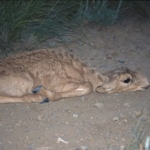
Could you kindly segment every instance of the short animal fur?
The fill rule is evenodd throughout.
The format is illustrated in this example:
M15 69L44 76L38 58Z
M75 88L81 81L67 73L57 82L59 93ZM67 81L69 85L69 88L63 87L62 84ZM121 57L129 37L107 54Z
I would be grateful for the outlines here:
M26 102L48 102L49 100L53 101L61 99L70 97L81 96L92 93L94 91L101 93L108 93L128 91L144 90L149 86L149 82L147 78L143 75L137 72L132 71L126 68L121 68L102 74L98 73L91 69L72 55L65 52L57 52L54 50L37 50L35 51L27 52L19 54L0 60L0 103Z

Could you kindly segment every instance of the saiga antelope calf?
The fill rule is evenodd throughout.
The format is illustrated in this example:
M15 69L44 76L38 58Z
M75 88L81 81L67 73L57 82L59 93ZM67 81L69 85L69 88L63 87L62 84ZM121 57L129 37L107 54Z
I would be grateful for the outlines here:
M19 54L0 60L0 103L28 102L46 102L50 100L53 101L69 97L81 96L92 93L94 91L101 93L108 93L128 91L144 90L149 86L149 82L147 78L143 75L137 72L132 71L126 68L121 68L102 74L98 73L91 69L72 55L65 52L57 52L53 50L38 50L34 51Z

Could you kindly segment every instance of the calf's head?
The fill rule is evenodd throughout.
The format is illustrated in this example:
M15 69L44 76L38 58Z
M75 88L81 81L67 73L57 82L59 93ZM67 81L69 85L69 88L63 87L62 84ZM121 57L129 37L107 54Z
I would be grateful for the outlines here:
M120 68L106 73L103 75L107 77L106 83L105 81L101 86L100 86L96 88L96 91L100 93L113 93L127 91L135 91L139 90L142 91L148 88L150 84L148 80L145 76L140 73L129 70L131 69L125 68Z

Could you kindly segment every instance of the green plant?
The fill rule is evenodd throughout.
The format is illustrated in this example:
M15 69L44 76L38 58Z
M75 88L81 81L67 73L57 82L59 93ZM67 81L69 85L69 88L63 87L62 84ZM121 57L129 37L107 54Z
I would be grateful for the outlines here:
M0 4L0 12L1 10L0 17L0 32L1 38L5 39L5 41L14 41L18 40L21 36L22 30L31 24L31 23L35 22L39 22L39 18L43 15L42 8L42 6L40 2L36 0L34 1L25 1L21 0L17 1L10 0L8 1L1 1Z
M106 26L114 24L120 15L123 9L125 10L129 10L133 9L133 11L139 11L140 14L145 14L144 8L146 7L146 2L141 1L134 2L132 1L128 2L121 0L114 1L106 0L63 0L65 1L59 0L53 1L43 0L36 0L32 1L26 0L20 0L16 1L10 0L7 1L1 0L0 3L0 49L4 50L8 48L13 49L12 43L13 43L22 39L30 39L30 36L35 38L35 40L44 41L51 38L57 37L64 43L63 36L65 35L72 34L72 35L76 34L74 28L82 26L85 21L90 23L91 22Z
M110 5L112 2L108 0L100 0L94 1L86 0L86 3L83 3L83 1L81 1L80 9L78 11L78 19L82 19L87 20L90 22L94 22L102 25L109 26L107 25L112 25L114 23L118 16L120 9L120 8L122 4L122 0L118 1L116 4L118 5L117 8L113 9L115 8L110 7Z

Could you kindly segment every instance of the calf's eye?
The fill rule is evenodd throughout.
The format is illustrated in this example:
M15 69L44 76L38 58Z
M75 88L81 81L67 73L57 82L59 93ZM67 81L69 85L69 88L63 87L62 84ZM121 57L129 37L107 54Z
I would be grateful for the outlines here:
M131 80L132 79L128 78L122 82L126 83L129 83Z

